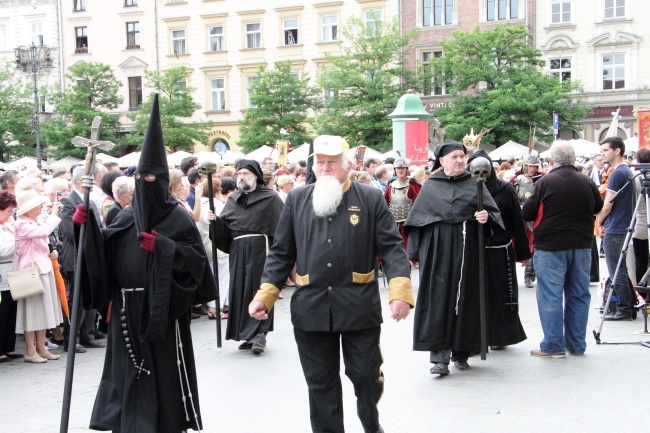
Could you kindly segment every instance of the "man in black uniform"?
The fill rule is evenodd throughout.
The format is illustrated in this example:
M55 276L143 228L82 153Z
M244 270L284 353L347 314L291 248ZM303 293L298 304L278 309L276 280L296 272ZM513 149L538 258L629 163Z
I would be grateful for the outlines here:
M350 148L340 136L319 136L314 142L316 184L292 190L288 195L276 233L275 241L267 259L260 289L249 308L250 315L260 320L266 318L295 262L297 287L291 301L291 315L301 363L308 387L312 431L321 432L344 432L340 373L340 345L342 344L346 374L354 384L359 418L366 433L383 432L379 424L377 405L383 391L382 359L379 345L382 317L375 266L376 258L382 259L390 288L389 299L392 317L398 321L406 317L414 304L410 279L410 270L403 245L394 220L379 190L347 179L353 163L345 153Z

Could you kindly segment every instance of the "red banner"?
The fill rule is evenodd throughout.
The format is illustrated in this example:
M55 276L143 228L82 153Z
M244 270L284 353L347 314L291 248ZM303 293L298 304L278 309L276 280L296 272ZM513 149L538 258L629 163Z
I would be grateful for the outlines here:
M405 122L405 149L406 157L410 165L426 165L428 162L428 121L424 120L425 121L409 121Z
M640 149L647 146L650 146L650 110L643 110L637 112L638 126L638 133L639 143L638 148Z

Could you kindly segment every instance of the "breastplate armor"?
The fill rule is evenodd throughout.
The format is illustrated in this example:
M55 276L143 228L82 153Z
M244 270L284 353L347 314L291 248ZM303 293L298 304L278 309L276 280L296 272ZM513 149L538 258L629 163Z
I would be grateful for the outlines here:
M533 194L535 186L532 179L521 174L517 179L515 183L515 188L520 205L523 205L527 200Z
M409 183L393 185L398 181L394 181L391 185L390 210L397 222L401 222L405 221L413 205L413 201L407 195Z

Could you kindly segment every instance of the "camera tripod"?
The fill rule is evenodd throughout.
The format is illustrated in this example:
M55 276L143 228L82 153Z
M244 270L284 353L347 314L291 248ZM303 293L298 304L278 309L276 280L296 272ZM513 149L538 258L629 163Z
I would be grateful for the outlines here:
M646 210L648 237L650 240L650 197L650 164L638 164L629 166L632 168L638 168L642 171L629 179L625 185L615 194L609 202L613 202L619 193L631 183L633 183L635 178L640 177L641 188L641 192L637 200L635 208L626 236L617 264L614 274L611 278L612 286L609 291L603 310L603 314L598 329L593 331L594 336L597 344L609 344L613 345L628 344L639 344L650 349L650 341L624 342L603 342L600 338L605 319L614 291L614 283L620 271L622 263L626 260L627 250L630 243L636 222L636 215L642 203L646 204ZM648 331L648 315L650 312L650 288L647 287L647 283L650 278L650 267L634 288L636 291L645 295L645 304L640 307L632 307L641 309L645 322L644 331L637 332L638 335L650 335Z

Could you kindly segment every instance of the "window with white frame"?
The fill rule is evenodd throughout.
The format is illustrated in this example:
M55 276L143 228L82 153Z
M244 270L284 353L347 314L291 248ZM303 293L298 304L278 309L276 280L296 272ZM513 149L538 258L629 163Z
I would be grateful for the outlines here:
M423 20L422 25L425 27L447 25L453 24L454 14L454 4L456 0L422 0L422 16Z
M86 0L74 0L74 11L85 11L86 9Z
M248 75L250 76L246 76L246 98L247 108L255 108L255 105L251 103L250 97L251 91L250 93L251 86L253 83L259 80L259 76L255 75Z
M364 11L364 20L366 32L366 37L377 37L381 35L381 31L382 9L376 9L374 10L370 10Z
M210 106L212 111L225 110L225 78L210 78Z
M338 40L338 14L328 14L321 16L321 42L332 42Z
M439 58L443 57L443 51L426 51L422 53L422 65L426 75L423 88L423 93L426 95L446 95L448 92L447 88L449 84L442 77L437 77L434 73L432 62L434 58Z
M246 48L250 49L261 48L261 23L257 22L253 23L245 23L245 30Z
M604 5L604 19L610 19L623 18L626 16L625 11L625 0L605 0Z
M208 27L208 43L209 51L212 52L224 51L224 29L222 25L217 26L212 26Z
M174 94L180 94L185 92L187 87L187 82L183 80L179 81L178 81L174 84L173 89Z
M502 20L514 19L519 18L520 12L519 8L520 4L519 0L485 0L486 2L487 21Z
M131 49L140 48L140 27L139 22L127 22L126 25L127 45L127 49Z
M337 96L338 92L329 88L325 87L322 88L323 100L323 104L327 104L333 99ZM323 71L321 75L323 80L325 80L331 75L333 71Z
M297 45L299 43L298 34L298 26L299 22L298 18L290 18L282 20L283 36L283 46Z
M549 60L549 72L561 82L567 81L571 79L572 71L572 61L571 57L564 57L560 58L554 58Z
M139 5L138 4L138 0L125 0L124 5L126 7L130 7Z
M605 54L602 54L602 74L603 78L602 85L603 90L619 90L625 88L625 70L626 66L625 61L625 53L609 53Z
M86 26L85 26L75 28L76 40L76 51L83 52L87 51L88 45L88 35Z
M31 41L34 45L40 45L44 43L43 36L43 26L41 21L31 21L29 24L30 31Z
M186 50L185 29L178 29L170 31L171 46L171 54L186 54Z
M135 77L128 77L129 101L129 111L137 111L142 103L142 76L137 76Z
M551 0L551 24L568 24L572 22L572 0Z
M7 28L6 24L0 24L0 51L7 51L8 47L7 34Z

